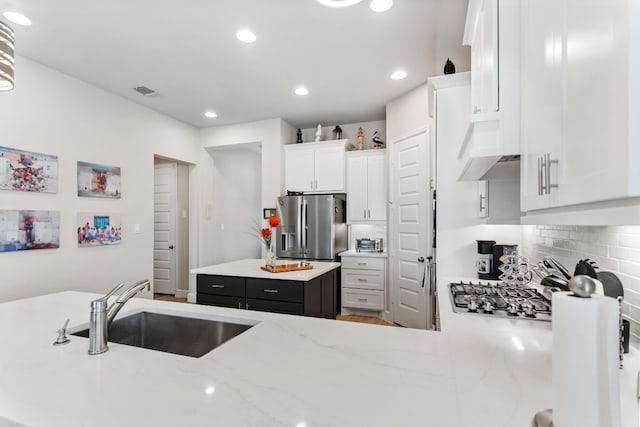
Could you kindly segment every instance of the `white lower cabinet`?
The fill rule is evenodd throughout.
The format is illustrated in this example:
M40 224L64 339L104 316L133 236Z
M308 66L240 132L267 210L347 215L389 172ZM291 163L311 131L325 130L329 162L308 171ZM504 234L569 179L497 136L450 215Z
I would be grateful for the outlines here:
M384 310L385 304L384 298L386 285L386 259L381 257L353 256L346 256L342 255L341 285L342 307L347 308L351 308L380 311Z

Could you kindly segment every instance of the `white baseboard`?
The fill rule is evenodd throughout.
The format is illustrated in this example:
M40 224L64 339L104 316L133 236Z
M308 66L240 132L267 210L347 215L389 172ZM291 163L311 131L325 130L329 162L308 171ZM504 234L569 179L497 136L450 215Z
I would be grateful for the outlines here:
M187 295L187 302L192 303L196 303L197 300L196 297L197 294L194 291L193 293L189 292Z
M176 289L176 291L175 296L180 298L184 298L188 297L188 290L184 289Z

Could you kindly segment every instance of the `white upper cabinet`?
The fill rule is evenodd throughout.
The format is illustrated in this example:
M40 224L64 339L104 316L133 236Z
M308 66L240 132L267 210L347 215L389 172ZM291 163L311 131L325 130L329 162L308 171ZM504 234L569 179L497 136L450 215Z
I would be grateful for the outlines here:
M344 140L328 141L314 143L292 144L284 146L285 158L285 190L312 193L345 192L345 151L348 140Z
M386 150L367 150L365 151L354 151L347 153L347 193L348 197L347 210L347 222L386 221L387 195Z
M464 44L471 46L471 84L470 127L458 157L463 161L459 180L477 180L488 179L488 174L500 161L517 159L520 150L520 2L513 0L470 0L465 25Z
M640 21L640 11L636 0L524 0L522 18L522 145L523 149L522 176L522 209L532 211L553 207L566 207L606 201L640 196L640 57L640 31L635 24ZM604 218L593 222L606 225L608 219Z

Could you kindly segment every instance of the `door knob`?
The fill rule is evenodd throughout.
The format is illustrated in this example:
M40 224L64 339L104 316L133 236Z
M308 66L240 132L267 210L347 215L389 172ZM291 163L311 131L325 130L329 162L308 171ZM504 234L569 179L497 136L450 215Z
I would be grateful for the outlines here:
M174 249L174 245L169 245L168 249L169 248L170 249Z
M424 262L425 260L425 258L424 257L420 257L416 260L419 262Z

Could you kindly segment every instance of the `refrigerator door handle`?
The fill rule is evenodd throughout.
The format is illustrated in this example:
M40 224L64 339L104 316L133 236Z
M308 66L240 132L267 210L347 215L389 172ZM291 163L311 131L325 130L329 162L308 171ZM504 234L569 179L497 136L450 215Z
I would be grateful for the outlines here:
M301 254L303 258L306 256L307 236L307 221L308 223L307 214L307 209L308 205L306 200L303 200L302 210L301 227L301 231L300 229L302 241L301 248Z

